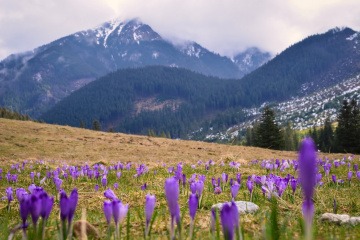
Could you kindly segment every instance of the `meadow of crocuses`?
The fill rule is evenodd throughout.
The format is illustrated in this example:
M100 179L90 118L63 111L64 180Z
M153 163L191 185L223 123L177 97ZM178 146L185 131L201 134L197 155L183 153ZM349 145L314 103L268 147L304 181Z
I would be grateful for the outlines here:
M320 214L327 212L345 213L354 216L360 216L360 184L359 157L348 155L338 159L318 158L312 140L305 139L300 148L299 158L295 159L254 159L245 164L241 164L228 159L224 161L214 160L200 160L191 164L178 163L168 164L159 163L149 168L145 162L141 164L122 161L101 162L90 165L83 163L70 163L54 161L31 161L25 160L9 166L3 164L0 169L1 214L0 219L0 239L69 239L73 236L83 240L86 232L87 239L280 239L360 239L360 225L337 225L320 221ZM261 208L255 213L239 215L234 201L252 201ZM211 206L220 202L227 202L220 211Z

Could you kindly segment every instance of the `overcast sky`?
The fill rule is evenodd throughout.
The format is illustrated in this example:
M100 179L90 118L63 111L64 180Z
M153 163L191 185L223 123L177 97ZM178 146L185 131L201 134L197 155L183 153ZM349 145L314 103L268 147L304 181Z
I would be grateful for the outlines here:
M185 40L193 40L212 51L229 56L241 51L248 47L255 46L275 54L280 52L292 44L312 34L324 32L331 28L338 26L348 26L360 32L360 0L0 0L0 60L11 54L29 50L52 41L69 34L97 26L104 22L117 17L125 19L138 17L165 38L176 41Z

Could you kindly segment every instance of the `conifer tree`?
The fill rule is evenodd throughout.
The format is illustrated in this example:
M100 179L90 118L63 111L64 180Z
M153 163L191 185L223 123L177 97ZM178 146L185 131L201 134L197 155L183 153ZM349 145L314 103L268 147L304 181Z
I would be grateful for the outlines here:
M331 123L329 118L326 118L324 125L324 127L320 130L319 143L319 149L324 152L333 152L334 138L334 134Z
M341 108L338 115L338 126L336 130L336 146L338 151L343 152L352 153L356 153L360 152L360 138L359 134L360 130L360 117L359 108L357 104L356 100L353 99L349 104L347 100L344 100Z
M273 110L269 107L267 105L264 109L259 125L256 132L256 146L266 148L277 149L281 149L283 145L283 140L281 132L279 127L275 122L275 114Z
M92 125L92 129L96 131L100 131L101 130L101 126L99 121L98 120L94 120Z

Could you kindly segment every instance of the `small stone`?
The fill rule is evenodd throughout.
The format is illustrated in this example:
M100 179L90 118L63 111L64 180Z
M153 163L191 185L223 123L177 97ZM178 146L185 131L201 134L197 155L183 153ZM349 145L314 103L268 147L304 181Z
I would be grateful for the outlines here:
M328 213L324 213L323 215L322 213L321 219L322 221L326 221L335 223L340 224L345 224L349 223L350 220L350 216L346 214L338 214Z
M349 221L350 224L355 225L360 224L360 217L351 217Z
M253 203L254 202L242 201L236 201L235 203L238 209L239 213L239 214L252 213L253 213L259 210L259 206ZM225 203L218 203L213 205L212 208L217 208L220 210L221 210L224 204L229 204L232 202L229 202Z

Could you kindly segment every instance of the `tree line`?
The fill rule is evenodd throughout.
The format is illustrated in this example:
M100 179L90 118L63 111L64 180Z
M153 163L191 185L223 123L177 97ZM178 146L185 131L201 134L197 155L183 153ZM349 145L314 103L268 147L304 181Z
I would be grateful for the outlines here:
M31 119L28 115L19 113L11 110L7 108L1 107L0 108L0 118L12 119L15 120L22 120L24 121L31 120Z
M315 127L311 128L306 134L314 139L318 149L323 152L336 153L360 153L360 113L359 106L356 100L354 98L349 102L348 100L344 100L337 116L337 125L335 129L329 118L326 119L323 126L319 128ZM275 112L268 106L264 108L263 113L259 122L255 123L253 127L246 129L245 144L249 146L254 146L279 150L297 150L299 142L300 134L292 128L291 123L288 123L284 126L280 127L275 121Z

